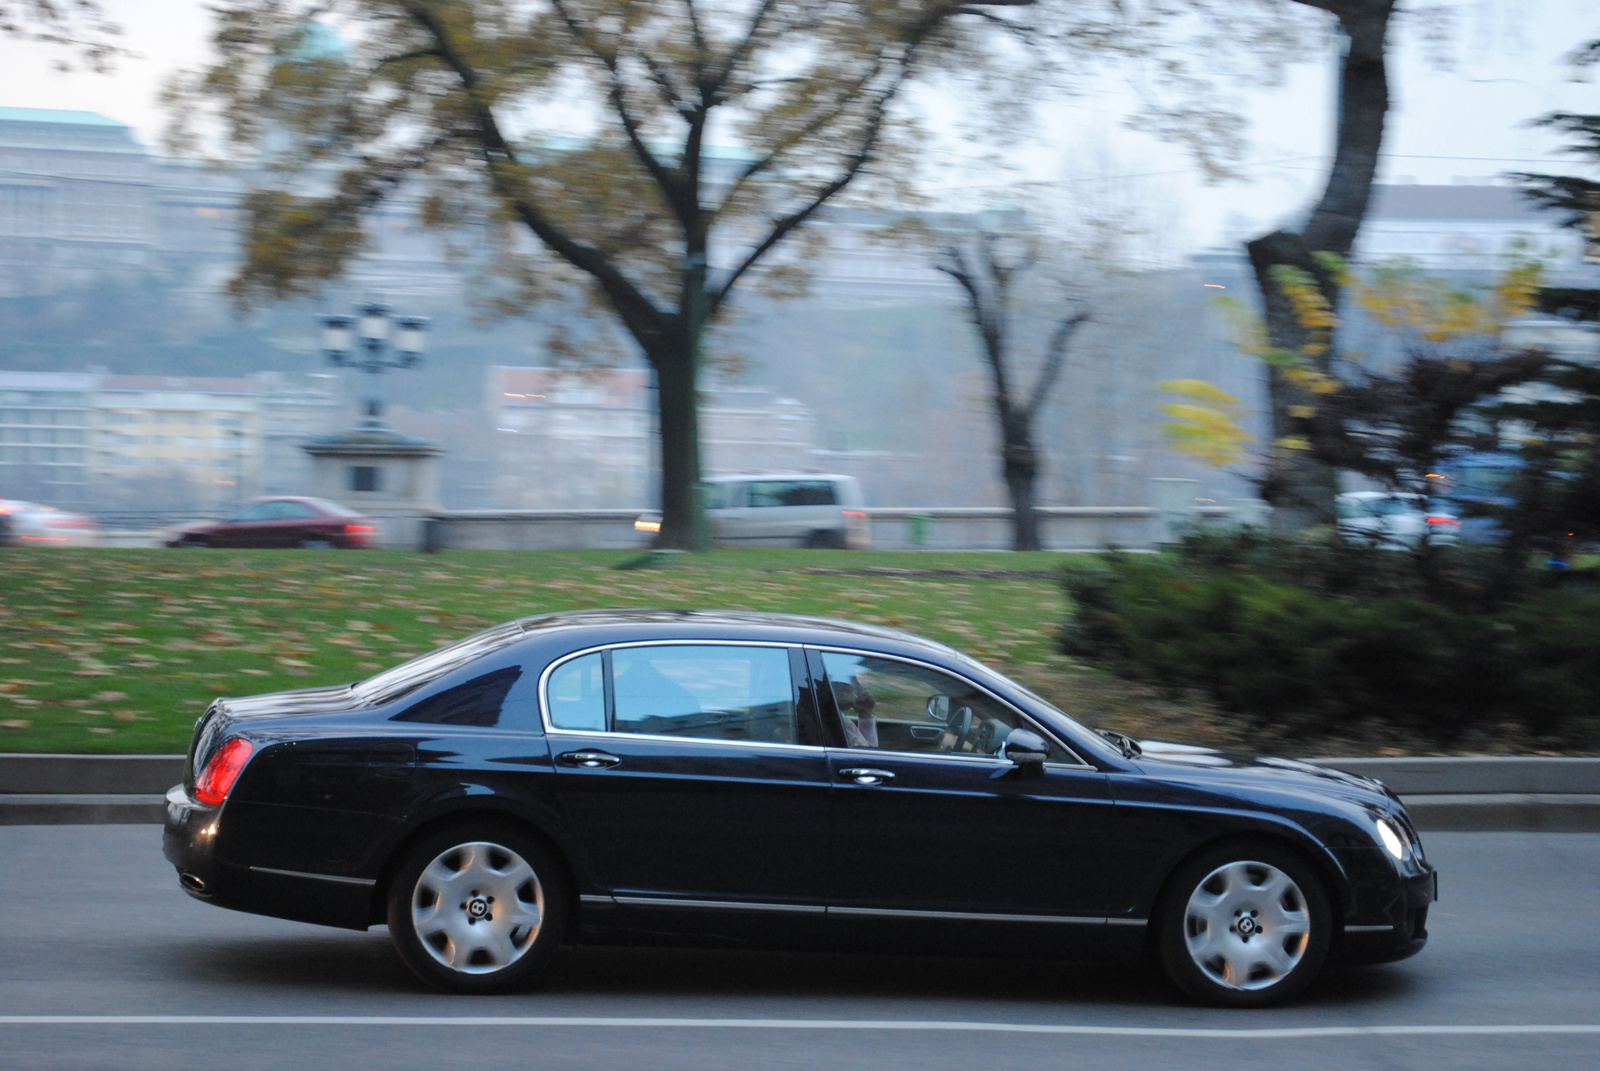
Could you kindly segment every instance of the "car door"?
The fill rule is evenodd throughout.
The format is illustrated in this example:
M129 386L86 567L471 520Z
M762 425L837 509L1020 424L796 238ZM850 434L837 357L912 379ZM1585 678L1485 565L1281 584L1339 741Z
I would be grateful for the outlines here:
M560 794L605 893L636 909L712 912L821 911L826 881L829 774L800 651L779 645L696 642L620 645L570 658L547 671L543 695Z
M1050 737L1020 712L965 678L924 663L861 652L809 651L826 732L831 735L828 763L833 785L830 913L879 925L885 920L928 923L930 934L953 932L952 925L1001 923L1066 928L1104 924L1110 877L1117 851L1112 801L1106 776L1055 742L1041 775L1032 778L997 753L1011 731L1021 728Z
M262 546L261 529L263 524L274 516L275 502L267 501L252 503L213 531L208 538L216 546L245 548Z

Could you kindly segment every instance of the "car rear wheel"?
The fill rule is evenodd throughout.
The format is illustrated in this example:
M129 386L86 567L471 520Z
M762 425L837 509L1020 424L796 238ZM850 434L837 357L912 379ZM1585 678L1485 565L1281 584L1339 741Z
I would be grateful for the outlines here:
M1178 871L1169 884L1157 918L1160 959L1170 978L1191 996L1204 1002L1223 1006L1256 1007L1280 1002L1302 992L1320 973L1331 944L1332 924L1330 901L1320 877L1297 854L1268 842L1227 845L1201 854Z
M335 545L332 541L326 538L314 537L309 537L301 540L299 546L304 549L332 549Z
M845 545L844 534L837 530L814 530L805 541L805 547L812 549L843 549Z
M391 938L403 962L423 980L440 989L464 993L504 992L535 981L560 943L567 919L567 892L564 870L551 852L536 838L512 826L482 824L447 828L422 838L408 850L395 872L389 889L387 915Z
M182 548L206 548L211 546L210 542L201 537L191 536L186 536L181 539L177 545Z

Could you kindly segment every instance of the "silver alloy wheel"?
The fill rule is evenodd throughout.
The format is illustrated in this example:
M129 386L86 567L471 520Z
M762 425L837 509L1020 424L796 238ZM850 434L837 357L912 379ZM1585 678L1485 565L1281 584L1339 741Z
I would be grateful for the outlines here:
M452 970L470 974L484 974L502 970L519 960L533 945L544 916L543 889L533 868L520 856L502 845L476 840L454 846L438 854L419 875L411 899L411 922L421 945L437 962Z
M1227 988L1246 991L1266 989L1282 981L1299 965L1308 947L1312 923L1304 894L1289 875L1268 863L1235 860L1207 874L1190 896L1184 913L1184 934L1188 952L1196 966L1212 981Z

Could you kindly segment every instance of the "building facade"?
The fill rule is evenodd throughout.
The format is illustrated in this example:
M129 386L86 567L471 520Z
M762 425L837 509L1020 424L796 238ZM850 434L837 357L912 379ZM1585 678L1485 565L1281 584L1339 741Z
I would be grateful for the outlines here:
M0 373L0 496L36 500L55 506L106 511L216 511L254 494L298 492L309 484L310 462L300 444L337 429L345 416L339 397L316 380L304 389L270 373L244 378L125 376L101 373Z

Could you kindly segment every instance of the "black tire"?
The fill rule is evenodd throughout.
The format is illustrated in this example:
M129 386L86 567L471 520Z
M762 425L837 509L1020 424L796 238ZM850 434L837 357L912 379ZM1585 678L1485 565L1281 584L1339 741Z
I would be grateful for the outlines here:
M391 939L402 961L422 980L439 989L464 994L504 992L529 986L539 979L561 942L569 918L569 893L566 872L556 854L537 836L513 824L489 820L453 824L425 834L409 847L395 869L387 893L387 918Z
M335 549L336 545L333 541L323 538L312 538L308 537L301 540L299 544L299 548L316 550Z
M844 534L837 530L814 530L806 539L805 546L810 549L844 549L845 545Z
M1237 841L1209 849L1182 866L1170 877L1155 915L1157 951L1165 972L1181 989L1200 1002L1226 1007L1260 1007L1278 1003L1301 993L1318 977L1327 959L1333 935L1332 904L1320 874L1296 852L1268 841Z
M203 538L191 536L185 536L176 544L181 548L208 548L212 545Z

